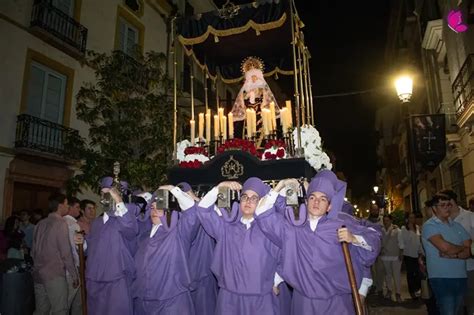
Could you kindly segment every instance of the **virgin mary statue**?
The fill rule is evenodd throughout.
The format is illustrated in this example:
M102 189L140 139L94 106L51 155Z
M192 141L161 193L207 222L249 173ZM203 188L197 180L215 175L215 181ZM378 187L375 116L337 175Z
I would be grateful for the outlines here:
M259 58L251 56L246 58L242 63L241 69L245 77L245 81L238 94L232 109L233 116L235 122L243 121L246 117L246 109L250 108L255 110L257 118L257 141L261 139L263 134L262 129L262 122L261 111L264 109L270 109L270 103L274 101L275 107L275 111L277 118L279 115L279 108L273 94L264 78L263 71L264 66L262 61ZM236 128L237 130L241 128Z

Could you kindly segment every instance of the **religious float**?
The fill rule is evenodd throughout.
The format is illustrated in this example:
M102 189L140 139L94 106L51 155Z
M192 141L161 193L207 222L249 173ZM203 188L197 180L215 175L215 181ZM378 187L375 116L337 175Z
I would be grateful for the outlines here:
M168 179L173 185L185 180L193 186L211 186L223 180L236 180L242 182L249 177L257 176L267 181L277 180L290 177L311 178L319 169L332 167L328 156L322 149L322 140L314 125L313 101L309 68L310 54L305 42L302 29L304 25L300 19L293 1L279 0L266 0L243 5L235 5L228 1L221 9L190 17L174 19L173 55L176 59L176 44L180 42L186 54L201 68L206 77L215 82L219 79L226 84L244 82L229 113L219 106L218 95L215 103L208 100L207 78L204 85L205 107L203 112L195 113L193 76L191 71L191 114L189 139L177 142L177 69L174 61L174 153L177 164L169 170ZM279 75L292 77L294 100L276 100L265 79L272 76L277 79Z

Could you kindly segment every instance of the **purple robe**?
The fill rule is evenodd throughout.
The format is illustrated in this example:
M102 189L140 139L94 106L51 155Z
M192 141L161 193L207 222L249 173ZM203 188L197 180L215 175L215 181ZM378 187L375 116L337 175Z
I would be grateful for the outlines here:
M278 301L272 290L277 263L280 255L278 248L267 239L256 222L252 222L249 229L240 222L241 214L234 220L227 220L218 216L212 206L207 209L199 207L197 213L202 225L208 234L217 241L211 268L218 281L219 289L216 310L216 314L237 314L241 315L250 314L264 315L269 314L279 314Z
M366 231L357 226L349 224L341 220L323 217L319 220L315 233L310 229L309 221L299 226L294 226L280 215L271 210L259 216L257 220L263 232L278 246L283 249L283 256L280 273L285 280L294 288L292 306L292 314L354 314L350 287L343 256L341 244L338 242L337 231L342 225L346 225L353 233L366 237ZM353 261L373 261L376 257L360 257L361 254L367 255L367 253L360 251L354 246L349 246ZM361 264L354 263L354 269L359 287L361 281L363 268Z
M189 254L189 266L192 280L191 287L191 294L195 308L196 314L214 314L217 297L217 282L211 270L211 266L214 252L215 242L205 231L201 225L199 228L196 237L192 242Z
M173 212L170 226L163 220L163 225L159 227L155 234L150 238L150 229L140 235L138 251L135 256L136 278L132 286L135 309L135 314L139 315L146 314L164 314L195 315L194 307L190 293L191 277L188 266L188 258L191 241L196 235L199 221L196 216L196 208L192 207L182 213L178 221L177 212Z
M131 293L129 291L130 286L135 275L135 271L134 262L132 257L138 231L137 224L134 213L128 211L122 218L111 214L105 224L102 216L95 219L92 224L90 232L87 236L87 250L88 256L85 276L87 289L88 309L89 314L133 314Z

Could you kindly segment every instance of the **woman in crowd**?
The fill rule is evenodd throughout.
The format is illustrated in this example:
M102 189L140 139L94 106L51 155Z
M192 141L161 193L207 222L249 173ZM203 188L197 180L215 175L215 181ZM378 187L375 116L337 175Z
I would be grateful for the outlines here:
M409 293L412 298L416 300L418 291L421 289L421 283L420 272L418 262L419 257L422 253L421 242L421 234L420 227L416 223L416 217L414 213L409 213L406 217L406 224L401 229L401 234L400 234L403 252L403 261L404 261L407 273L407 280Z

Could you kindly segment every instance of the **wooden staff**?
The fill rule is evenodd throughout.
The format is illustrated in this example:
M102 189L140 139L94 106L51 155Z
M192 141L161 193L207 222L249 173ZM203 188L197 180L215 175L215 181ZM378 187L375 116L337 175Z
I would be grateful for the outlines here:
M363 315L364 313L363 307L359 294L356 280L349 248L347 242L342 242L342 248L345 262L346 268L348 275L351 288L352 295L356 313L358 315ZM346 226L342 226L343 228Z
M83 315L87 315L87 300L85 282L85 266L84 251L83 244L78 244L79 263L80 283L81 294L82 312ZM84 234L84 230L78 233Z

